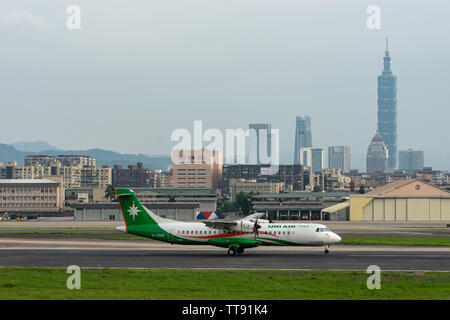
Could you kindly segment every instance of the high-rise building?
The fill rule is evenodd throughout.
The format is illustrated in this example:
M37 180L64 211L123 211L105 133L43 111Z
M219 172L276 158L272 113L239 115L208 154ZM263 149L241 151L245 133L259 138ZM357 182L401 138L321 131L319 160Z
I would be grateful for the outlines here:
M89 167L96 167L96 159L91 157L87 155L62 155L54 156L34 154L31 154L26 156L24 160L25 166L38 166L36 165L45 166L51 166L58 162L63 166L76 166L80 165L82 168Z
M312 168L312 149L308 147L301 147L299 153L299 164L305 167Z
M397 77L391 72L391 57L389 56L388 45L388 39L386 39L386 48L384 60L384 68L381 75L378 78L378 131L382 138L389 152L389 167L391 171L397 168L397 101L396 97L397 93Z
M325 165L325 157L324 150L319 148L309 148L301 147L299 153L300 158L299 162L302 166L310 168L312 173L319 172L321 172Z
M142 163L139 162L135 165L129 165L128 168L124 168L120 165L115 165L112 170L112 185L116 188L120 187L139 188L150 187L154 187L154 171L149 169L145 169Z
M317 172L321 172L325 167L325 153L323 149L319 148L313 148L312 150L311 148L312 154L312 171L313 173Z
M389 171L389 152L381 136L378 131L377 131L372 140L368 148L367 157L367 173L385 172Z
M342 172L347 173L350 171L350 148L347 146L329 146L328 149L328 168L333 169L340 169Z
M302 117L297 115L296 120L295 142L294 157L294 164L300 164L300 148L304 147L305 148L311 148L312 146L311 118L308 116Z
M266 123L256 123L252 124L249 124L249 159L249 164L265 164L269 163L269 159L268 159L271 155L271 138L272 140L271 131L271 125Z
M424 167L424 153L425 152L416 150L410 149L406 150L399 151L399 168L400 170L404 170L408 172L412 172L418 170L422 170Z
M277 170L272 174L263 174L272 166L268 165L245 165L240 164L236 165L225 165L223 168L223 181L222 183L223 193L228 193L230 189L230 179L237 179L252 180L263 183L283 183L283 190L288 191L297 191L304 190L305 185L309 184L310 175L309 170L305 170L303 166L299 165L281 165L277 166Z
M203 150L174 150L172 153L173 164L172 165L172 179L174 188L206 188L214 190L217 194L221 194L222 182L222 152L213 150L201 149Z

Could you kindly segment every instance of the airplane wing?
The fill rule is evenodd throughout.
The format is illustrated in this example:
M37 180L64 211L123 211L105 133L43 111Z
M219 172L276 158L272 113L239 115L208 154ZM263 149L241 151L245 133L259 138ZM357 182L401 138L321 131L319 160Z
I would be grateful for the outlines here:
M214 220L209 220L203 221L204 224L209 227L217 229L228 230L233 230L233 226L234 227L240 224L242 228L242 223L245 221L250 221L248 220L254 219L265 216L265 213L255 213L235 221Z
M264 217L265 215L265 213L256 213L249 215L237 221L248 220Z
M203 221L204 224L209 227L217 229L228 230L232 230L230 229L238 224L238 222L234 221L224 221L210 220L206 220L208 221Z

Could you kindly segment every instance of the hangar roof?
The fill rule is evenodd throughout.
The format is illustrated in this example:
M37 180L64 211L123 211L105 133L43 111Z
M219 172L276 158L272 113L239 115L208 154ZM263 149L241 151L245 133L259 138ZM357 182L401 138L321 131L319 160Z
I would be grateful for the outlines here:
M361 196L365 197L369 196L374 197L450 197L450 192L447 191L436 186L419 179L413 179L411 180L398 180L380 187L374 190L361 195Z

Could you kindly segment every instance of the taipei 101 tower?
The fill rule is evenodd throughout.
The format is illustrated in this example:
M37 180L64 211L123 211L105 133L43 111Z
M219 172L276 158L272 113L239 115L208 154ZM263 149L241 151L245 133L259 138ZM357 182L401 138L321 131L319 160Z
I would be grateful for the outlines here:
M381 75L378 78L378 131L382 138L388 150L389 162L389 170L393 172L397 167L398 150L397 145L397 101L396 97L397 93L397 77L391 72L391 59L388 48L388 40L386 37L386 49L384 59L384 68Z

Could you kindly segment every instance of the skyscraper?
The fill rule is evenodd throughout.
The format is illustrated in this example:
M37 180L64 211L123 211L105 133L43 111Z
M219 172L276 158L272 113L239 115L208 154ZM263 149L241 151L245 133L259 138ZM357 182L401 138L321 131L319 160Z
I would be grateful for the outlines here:
M368 147L367 156L367 173L385 172L389 171L388 161L389 157L389 151L384 143L382 138L378 131L377 131Z
M343 172L348 173L350 170L350 148L347 146L330 146L328 149L328 168L340 169Z
M324 150L319 148L309 148L301 147L299 152L300 160L299 164L300 164L305 167L309 167L310 168L312 173L321 172L323 168L324 170L324 165L325 159Z
M312 146L311 120L309 116L302 117L297 115L296 120L295 145L294 154L294 164L300 164L300 148L304 147L307 148L311 148Z
M382 138L389 152L389 166L390 170L394 170L397 166L397 100L396 98L397 90L396 86L397 82L397 77L391 72L391 57L389 56L388 45L388 40L386 37L386 48L384 60L384 68L381 75L378 78L378 131Z
M271 138L272 140L271 131L271 124L263 123L256 123L252 124L249 124L249 156L249 164L265 164L269 163L268 159L271 155Z
M412 172L416 170L422 170L424 166L424 153L425 152L416 150L409 149L407 150L399 151L399 169L401 170L405 170L409 172Z
M312 171L313 173L320 172L324 169L325 165L325 153L323 149L319 148L316 148L312 149Z

